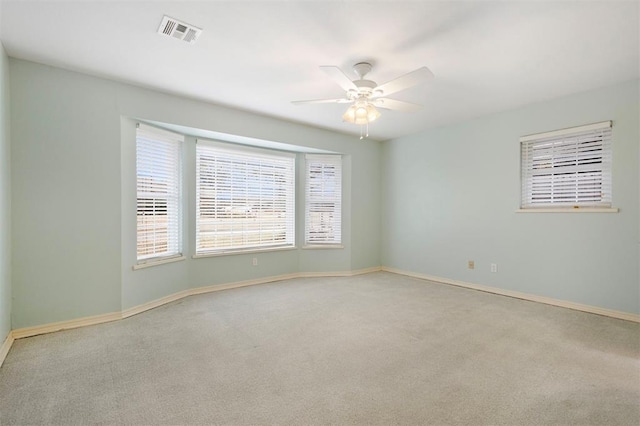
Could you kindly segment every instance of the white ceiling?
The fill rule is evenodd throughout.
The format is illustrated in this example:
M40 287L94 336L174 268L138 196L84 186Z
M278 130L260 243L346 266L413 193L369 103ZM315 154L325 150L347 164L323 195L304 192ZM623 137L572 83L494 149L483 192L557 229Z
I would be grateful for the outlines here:
M637 1L476 2L388 1L215 1L211 2L107 1L1 1L0 39L10 56L78 71L333 130L359 134L359 127L340 120L346 105L332 104L293 106L292 100L342 97L342 89L317 67L334 64L350 74L353 63L369 59L375 67L367 77L381 84L424 65L430 68L436 77L425 84L389 97L425 105L417 114L382 110L382 116L370 128L371 138L383 140L556 97L640 78L639 5ZM156 33L164 14L202 28L204 32L194 46Z

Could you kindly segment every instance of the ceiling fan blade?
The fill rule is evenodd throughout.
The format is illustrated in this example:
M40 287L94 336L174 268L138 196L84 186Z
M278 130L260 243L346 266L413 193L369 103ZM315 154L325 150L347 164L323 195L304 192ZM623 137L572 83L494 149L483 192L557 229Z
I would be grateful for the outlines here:
M422 105L407 102L393 99L383 98L379 98L372 101L375 107L386 109L407 112L414 112L422 108Z
M335 66L319 66L325 72L341 87L346 91L353 90L358 90L357 86L353 82L341 69Z
M426 67L422 67L411 72L401 76L395 79L375 87L374 92L381 91L380 96L386 96L406 89L416 85L421 84L433 77L433 73Z
M333 103L350 103L354 101L344 98L338 98L336 99L328 99L308 100L292 101L292 103L296 105L307 104L312 104Z

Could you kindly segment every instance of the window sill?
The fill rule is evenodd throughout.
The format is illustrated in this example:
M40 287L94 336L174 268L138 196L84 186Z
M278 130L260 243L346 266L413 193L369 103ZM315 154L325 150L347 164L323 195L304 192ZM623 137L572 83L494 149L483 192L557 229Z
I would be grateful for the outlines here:
M587 207L575 208L566 207L564 208L534 208L520 209L516 210L516 213L618 213L620 209L616 208L591 208Z
M344 245L338 244L324 244L322 245L319 244L315 245L306 245L301 248L305 250L326 249L344 249Z
M244 250L237 250L214 252L208 253L196 254L191 257L194 259L225 256L232 255L251 254L258 253L282 251L294 250L298 248L294 246L289 246L285 247L265 248L250 249Z
M132 269L137 270L169 263L181 261L186 259L186 257L182 255L178 255L180 256L176 256L151 260L133 265Z

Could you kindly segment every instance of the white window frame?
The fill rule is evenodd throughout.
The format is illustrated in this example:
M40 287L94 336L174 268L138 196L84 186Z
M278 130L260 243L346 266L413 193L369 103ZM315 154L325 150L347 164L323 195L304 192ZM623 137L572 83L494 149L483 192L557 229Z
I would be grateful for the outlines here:
M305 154L305 215L304 248L342 248L342 155L315 154Z
M612 121L597 123L520 137L521 167L521 204L519 212L585 211L596 212L618 211L612 207Z
M137 125L136 138L136 251L137 263L134 269L183 259L183 219L182 148L185 136L140 123ZM141 221L141 217L149 217L145 225ZM142 250L144 244L143 239L147 242L147 250Z
M194 258L247 252L279 250L295 248L295 164L296 155L292 153L244 146L199 139L196 144L196 224L195 253ZM264 211L268 206L280 212L271 214ZM226 182L217 177L226 172ZM216 195L219 191L224 191L224 197ZM202 176L205 166L210 169ZM233 179L234 183L229 184L229 179Z

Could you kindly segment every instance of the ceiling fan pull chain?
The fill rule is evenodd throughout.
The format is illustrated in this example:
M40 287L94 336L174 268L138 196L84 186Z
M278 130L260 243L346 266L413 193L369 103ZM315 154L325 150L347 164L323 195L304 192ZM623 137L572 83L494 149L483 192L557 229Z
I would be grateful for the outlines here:
M364 127L365 126L361 124L360 127L360 140L365 139L363 138L368 138L369 134L369 124L367 121L366 126L366 131L367 132L363 133Z

